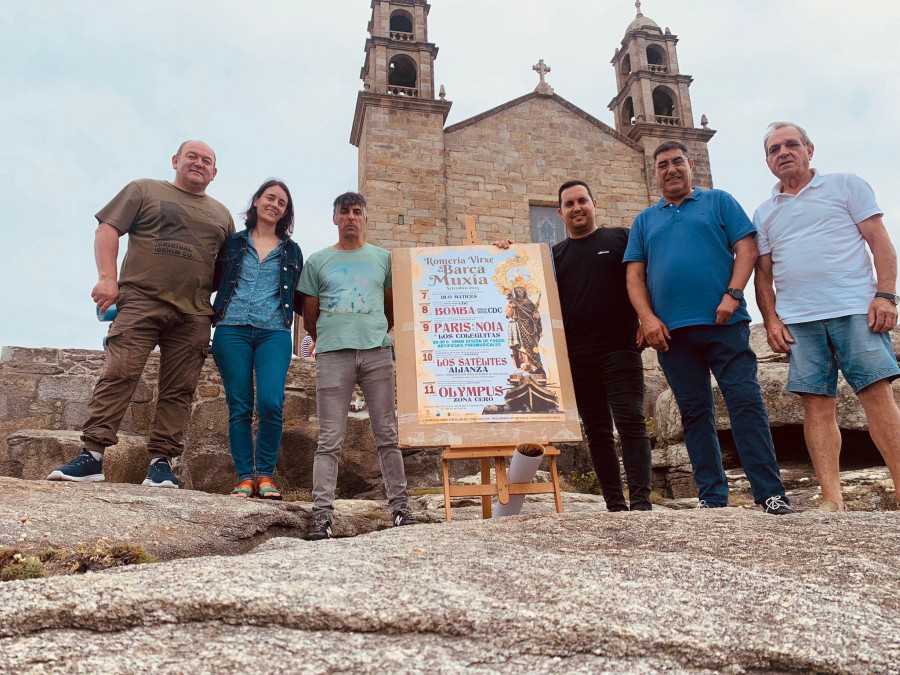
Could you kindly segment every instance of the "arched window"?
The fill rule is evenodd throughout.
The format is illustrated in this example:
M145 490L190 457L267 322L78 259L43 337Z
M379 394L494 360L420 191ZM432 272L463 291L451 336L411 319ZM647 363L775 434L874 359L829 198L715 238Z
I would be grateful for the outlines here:
M413 40L413 25L412 16L408 13L402 10L397 10L390 16L390 30L391 38L396 40L409 41Z
M661 46L650 44L646 50L648 63L650 72L659 72L664 73L668 71L667 65L666 54Z
M668 88L663 86L658 86L653 92L652 96L654 108L654 113L657 123L671 125L680 125L680 121L677 116L676 101L676 97L673 91Z
M635 123L635 119L633 101L631 97L628 97L625 101L622 108L621 116L622 126L630 126Z
M631 64L630 55L626 54L622 61L621 68L621 73L626 76L631 73Z
M394 57L389 64L389 77L388 81L389 89L389 93L397 95L411 96L415 97L418 96L417 83L417 72L416 63L409 56L401 54Z

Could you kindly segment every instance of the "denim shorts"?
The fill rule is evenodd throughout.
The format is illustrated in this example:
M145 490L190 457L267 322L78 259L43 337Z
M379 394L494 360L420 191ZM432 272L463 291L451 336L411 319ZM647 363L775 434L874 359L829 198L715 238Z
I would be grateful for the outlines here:
M864 313L834 318L793 324L786 326L795 341L791 346L787 391L798 393L809 393L836 397L838 368L856 393L870 384L885 379L892 381L900 376L900 371L888 333L873 333L868 326L868 317Z

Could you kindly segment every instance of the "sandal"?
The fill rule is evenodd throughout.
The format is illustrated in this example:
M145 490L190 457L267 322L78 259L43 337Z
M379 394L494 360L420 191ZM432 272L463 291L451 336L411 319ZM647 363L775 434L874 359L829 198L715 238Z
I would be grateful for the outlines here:
M278 501L282 500L282 495L275 485L273 481L270 477L260 477L257 483L257 495L260 499Z
M230 492L230 496L246 499L252 497L254 494L254 481L251 479L247 479L242 481Z

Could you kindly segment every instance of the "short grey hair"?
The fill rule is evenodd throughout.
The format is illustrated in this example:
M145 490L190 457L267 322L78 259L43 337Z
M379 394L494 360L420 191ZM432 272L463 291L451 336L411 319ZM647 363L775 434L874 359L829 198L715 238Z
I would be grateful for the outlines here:
M788 127L792 127L798 130L801 136L801 141L804 146L812 145L812 141L804 128L795 123L782 121L780 122L774 122L769 125L763 140L765 154L768 154L768 139L774 132L781 128Z
M356 192L349 191L338 196L335 200L333 206L333 215L337 216L341 208L349 208L357 205L361 206L365 217L367 214L367 204L363 195Z

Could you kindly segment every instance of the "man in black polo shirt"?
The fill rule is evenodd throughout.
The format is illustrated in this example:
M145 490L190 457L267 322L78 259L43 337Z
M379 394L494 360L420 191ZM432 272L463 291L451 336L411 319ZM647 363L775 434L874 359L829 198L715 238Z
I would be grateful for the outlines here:
M559 213L566 225L568 237L552 247L569 357L578 409L586 432L591 459L609 511L623 511L628 509L623 493L613 434L613 419L621 440L622 456L628 483L631 511L650 510L651 448L643 416L644 379L642 359L636 344L638 320L627 294L623 257L630 233L625 227L598 228L595 215L596 203L587 184L577 180L565 182L559 189Z

